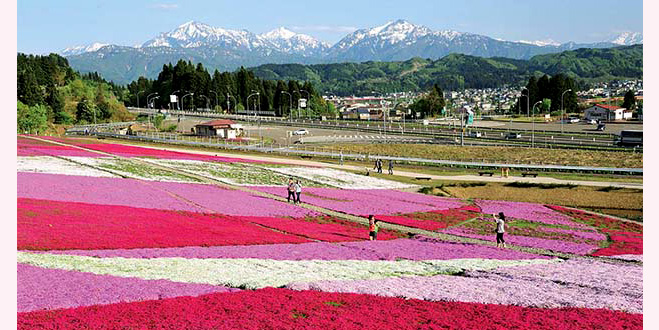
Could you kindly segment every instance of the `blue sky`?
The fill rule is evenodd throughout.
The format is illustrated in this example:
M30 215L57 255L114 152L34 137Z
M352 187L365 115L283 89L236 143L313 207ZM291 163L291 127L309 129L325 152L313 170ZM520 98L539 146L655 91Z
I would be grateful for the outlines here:
M309 0L265 1L246 0L152 1L125 0L101 1L63 0L56 1L21 0L17 4L17 48L19 52L41 54L60 50L67 47L100 42L134 46L190 20L230 29L245 29L255 33L262 33L283 25L296 32L308 34L332 44L357 28L374 27L399 18L437 30L447 29L480 34L507 40L545 40L587 42L603 41L622 31L642 32L643 7L642 0L542 0L502 0L497 1L475 0L430 1L408 0L353 1L335 0L318 2Z

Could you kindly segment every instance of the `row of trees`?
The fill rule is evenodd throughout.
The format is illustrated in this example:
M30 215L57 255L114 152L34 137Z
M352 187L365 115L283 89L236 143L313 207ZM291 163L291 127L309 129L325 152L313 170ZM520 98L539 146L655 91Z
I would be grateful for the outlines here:
M443 113L446 103L443 92L440 87L436 84L434 84L430 92L424 96L416 100L410 107L413 113L419 113L424 118L437 116Z
M141 77L127 86L127 96L126 103L132 106L147 107L147 96L150 106L160 109L168 109L182 106L186 109L200 109L211 108L217 111L253 110L258 108L262 111L273 111L278 115L288 115L290 106L296 110L300 98L309 99L306 106L312 109L316 115L334 115L335 109L318 95L314 86L309 82L301 83L295 80L284 81L280 80L275 81L256 78L252 72L241 67L237 72L220 72L215 70L212 75L207 71L201 63L195 65L188 61L179 60L175 65L170 64L164 65L156 80L151 80ZM170 95L176 95L180 104L170 103ZM259 93L249 98L249 104L247 104L248 95ZM180 97L190 94L181 102Z
M511 111L521 114L527 114L527 108L529 114L531 114L533 105L540 100L543 103L537 108L536 113L560 112L562 106L566 113L578 111L578 102L576 93L579 87L573 79L566 75L560 73L551 77L544 75L538 79L534 76L530 77L525 89L522 90L522 95L512 107Z

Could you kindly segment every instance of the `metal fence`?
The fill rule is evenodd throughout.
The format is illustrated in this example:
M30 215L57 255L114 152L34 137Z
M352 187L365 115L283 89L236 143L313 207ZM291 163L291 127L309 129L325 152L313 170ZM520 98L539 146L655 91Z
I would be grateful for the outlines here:
M182 136L177 134L157 132L140 132L135 135L129 135L106 132L93 132L94 136L102 137L173 144L190 146L271 153L290 156L290 155L336 159L353 160L368 162L375 159L392 160L400 164L416 164L463 168L496 169L505 167L527 171L547 171L620 174L637 175L642 175L643 168L621 168L574 166L564 165L542 164L498 163L485 160L459 161L429 159L410 157L402 157L353 153L344 153L340 151L312 146L301 146L293 148L278 144L263 145L259 143L251 144L241 141L227 141L218 137Z

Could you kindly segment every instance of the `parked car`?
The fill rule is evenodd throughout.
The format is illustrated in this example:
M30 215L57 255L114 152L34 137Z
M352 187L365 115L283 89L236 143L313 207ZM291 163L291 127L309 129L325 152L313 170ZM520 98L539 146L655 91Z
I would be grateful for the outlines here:
M568 120L569 123L577 123L581 120L577 117L569 117Z
M291 134L296 135L308 135L309 133L309 131L305 129L299 129L295 131Z
M514 132L510 132L505 135L505 139L520 139L522 134Z
M471 132L469 132L469 137L476 138L480 138L482 134L481 132L473 131Z
M594 119L590 119L588 122L588 124L598 124L598 121Z

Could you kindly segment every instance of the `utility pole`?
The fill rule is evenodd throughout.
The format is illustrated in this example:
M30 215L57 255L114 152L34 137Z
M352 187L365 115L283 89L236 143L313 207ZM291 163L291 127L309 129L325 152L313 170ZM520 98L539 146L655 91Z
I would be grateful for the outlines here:
M464 146L464 123L463 125L464 117L464 111L461 111L461 116L460 120L461 124L461 146Z

